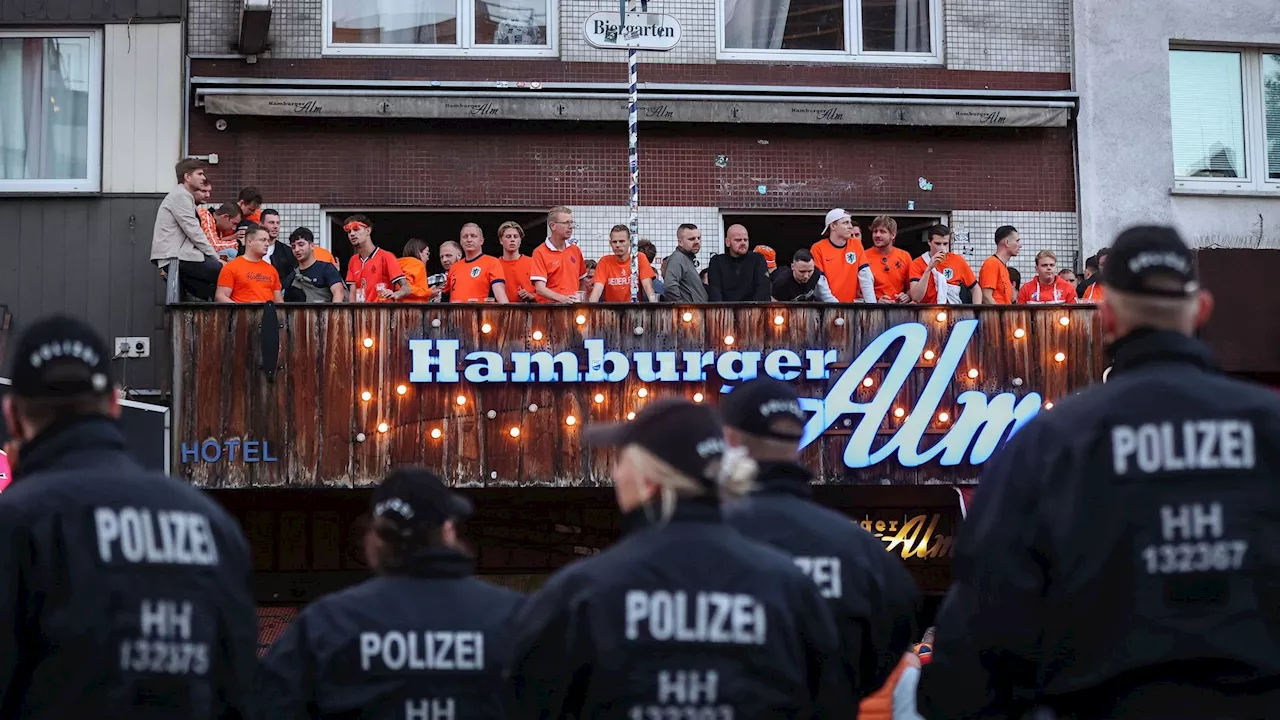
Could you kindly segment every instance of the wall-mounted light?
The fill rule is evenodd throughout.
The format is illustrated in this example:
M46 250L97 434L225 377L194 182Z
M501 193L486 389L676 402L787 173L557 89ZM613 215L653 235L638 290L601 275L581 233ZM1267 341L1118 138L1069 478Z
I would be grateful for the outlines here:
M724 344L727 346L732 346L735 341L734 335L726 335L724 338Z
M597 393L593 399L596 404L601 404L605 401L605 396L601 393Z
M377 427L379 433L385 433L389 431L389 425L385 422L380 422Z
M693 395L693 401L696 403L700 403L704 401L704 396L702 392L698 392Z
M580 325L584 325L586 322L586 316L582 314L578 314L575 319L576 324Z
M496 419L497 415L496 410L492 410L487 411L486 416L490 419Z
M641 387L637 392L637 397L643 398L647 397L648 393L648 389Z
M874 380L870 377L866 377L862 382L863 387L870 388L874 386Z
M630 421L634 420L636 415L634 412L628 412L626 418L629 422Z
M397 394L402 395L402 396L406 394L408 389L406 385L402 384L399 384L396 389Z
M933 361L936 356L935 352L931 350L926 350L923 354L923 359L927 361Z
M943 423L948 423L950 419L949 413L943 411L938 413L937 418L938 422Z
M774 319L773 321L776 326L781 326L785 324L785 319L782 314L774 315Z
M531 413L535 413L539 410L539 406L535 404L530 404L528 407L528 411Z
M971 368L967 374L970 379L977 379L979 376L979 372L977 368Z
M492 330L491 324L486 322L482 324L481 328L481 332L485 334L489 334Z
M575 425L577 421L576 417L572 415L568 415L565 419L565 424L569 426Z
M905 415L905 411L902 407L898 407L893 410L893 414L895 418L902 419Z
M372 398L372 393L366 390L361 393L361 399L365 402L369 402Z
M1070 323L1070 319L1068 315L1064 315L1060 317L1059 322L1063 327L1067 327Z
M541 341L545 335L539 330L535 330L532 334L532 339L535 341Z
M946 321L948 316L945 311L939 311L935 317L936 321L941 323Z
M456 399L456 403L460 406L464 406L467 402L467 398L463 395L459 395Z
M1050 410L1054 407L1054 403L1050 401L1049 401L1044 404L1044 409L1046 410Z
M682 318L683 322L688 323L692 321L693 316L691 312L686 311L682 314Z
M1016 339L1020 339L1024 338L1026 334L1025 330L1021 328L1018 328L1013 331L1013 337Z
M518 438L521 432L519 427L514 427L514 426L510 428L509 433L512 438Z
M442 437L442 433L441 429L437 428L433 428L430 433L430 436L434 439L439 439Z
M367 349L373 347L374 342L371 337L365 337L362 342L363 346Z
M1061 352L1057 352L1054 356L1054 360L1059 363L1064 362L1066 358L1065 354Z
M843 317L838 317L834 319L834 324L838 327L844 326L845 322Z

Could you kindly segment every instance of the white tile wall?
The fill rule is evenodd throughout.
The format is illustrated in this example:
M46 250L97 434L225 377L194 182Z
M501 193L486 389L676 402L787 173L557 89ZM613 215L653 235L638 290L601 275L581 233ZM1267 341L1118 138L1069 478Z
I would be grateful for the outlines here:
M322 228L325 218L319 204L293 203L268 203L263 207L275 209L280 213L281 221L281 238L286 240L291 233L299 227L306 227L312 231L318 243L321 241Z
M944 0L945 58L948 69L1068 73L1072 71L1071 54L1072 32L1071 0Z
M676 228L683 223L693 223L702 230L702 249L698 257L702 267L706 267L713 253L722 251L719 209L715 207L640 207L640 237L654 243L658 251L658 257L665 257L676 250ZM609 229L616 224L626 225L630 219L628 206L574 206L575 238L587 259L597 259L610 253L608 242Z
M1009 264L1018 269L1024 281L1029 280L1034 271L1035 253L1048 248L1056 254L1059 269L1070 267L1078 272L1083 269L1078 219L1075 212L1012 212L956 210L951 213L954 246L976 271L986 259L994 253L994 233L999 226L1009 224L1018 229L1022 242L1020 253Z
M264 53L263 57L290 58L314 58L321 57L323 0L273 0L269 37L270 50ZM234 53L239 31L239 3L235 0L190 0L188 8L188 54L193 55Z
M715 15L715 0L652 0L650 10L672 15L680 22L682 33L681 40L673 50L640 52L638 56L640 64L714 64L716 60ZM609 0L560 0L560 58L565 61L616 62L620 67L620 78L625 80L626 52L621 50L603 50L592 47L583 39L582 26L591 13L599 11L617 11L618 2ZM628 8L639 9L639 3L631 1Z

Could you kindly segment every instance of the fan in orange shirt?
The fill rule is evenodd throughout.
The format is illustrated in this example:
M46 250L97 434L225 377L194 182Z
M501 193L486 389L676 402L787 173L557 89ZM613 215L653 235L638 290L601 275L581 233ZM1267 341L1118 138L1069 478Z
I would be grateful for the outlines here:
M611 228L609 241L612 254L603 257L598 261L589 297L589 302L599 302L622 303L631 302L631 285L630 232L627 226L619 224ZM636 258L638 267L642 298L647 298L649 302L657 302L657 296L653 286L653 279L656 275L645 254L637 252Z
M1096 254L1097 270L1092 273L1090 284L1085 288L1085 292L1079 301L1083 303L1097 304L1101 301L1105 294L1105 289L1101 281L1101 273L1102 269L1105 265L1107 256L1109 252L1109 248L1104 247Z
M1036 275L1031 281L1023 285L1018 295L1018 304L1075 304L1077 300L1075 287L1057 275L1056 256L1052 251L1045 249L1036 254Z
M574 224L572 209L558 205L548 212L548 236L545 242L535 249L532 256L531 278L540 302L568 303L581 301L584 297L580 290L580 280L586 276L585 262L579 247L571 241Z
M878 216L873 221L871 227L873 246L866 251L866 261L874 278L874 292L878 302L884 304L909 303L911 298L907 293L912 259L908 253L894 246L897 228L896 221L890 216Z
M977 279L969 265L961 255L951 252L951 230L943 225L934 225L928 232L929 251L914 260L911 266L909 295L912 302L924 304L957 304L961 302L960 289L965 288L971 289L973 304L980 304L982 299L977 287Z
M840 303L851 303L857 300L875 303L874 277L866 261L861 240L861 231L845 210L836 208L826 214L823 235L824 239L810 247L815 267L825 275L832 294Z
M503 253L499 260L503 266L508 298L513 302L537 302L538 300L531 277L532 259L521 254L520 249L525 236L524 228L518 223L513 221L506 221L499 226L498 233Z
M244 303L283 302L283 290L278 272L264 257L271 242L268 231L260 226L254 225L246 230L245 245L245 254L226 263L219 273L214 301L221 303Z
M502 265L496 258L482 254L483 236L479 226L473 223L466 223L459 234L464 255L462 259L450 266L444 290L449 294L449 301L454 303L467 302L485 302L491 295L499 303L508 303L505 287L505 277Z
M251 187L246 187L239 192L237 203L241 210L242 219L256 223L260 223L261 213L261 207L264 201L261 193L258 189Z
M996 253L984 262L979 275L979 285L982 290L982 304L1013 304L1015 292L1008 270L1008 261L1019 253L1021 244L1020 235L1014 226L1005 225L998 228L995 233Z
M428 273L426 265L430 258L430 250L425 240L417 238L411 238L406 243L401 256L397 260L409 286L410 290L408 294L401 299L405 302L429 302L436 293L429 287L427 281Z

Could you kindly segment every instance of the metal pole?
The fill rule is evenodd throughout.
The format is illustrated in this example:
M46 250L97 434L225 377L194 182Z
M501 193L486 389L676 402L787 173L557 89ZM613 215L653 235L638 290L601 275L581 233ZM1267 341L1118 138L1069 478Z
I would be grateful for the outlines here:
M630 185L630 217L629 221L630 241L630 259L631 271L630 280L631 302L637 302L639 295L638 244L638 119L637 110L638 95L637 82L637 50L632 46L628 51L629 95L629 153Z

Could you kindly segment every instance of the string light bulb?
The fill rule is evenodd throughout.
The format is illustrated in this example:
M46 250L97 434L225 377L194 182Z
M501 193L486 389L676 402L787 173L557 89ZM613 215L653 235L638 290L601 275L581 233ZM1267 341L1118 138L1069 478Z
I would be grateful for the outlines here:
M569 426L575 425L577 421L576 417L572 415L568 415L565 419L565 424Z
M367 390L361 393L361 399L365 402L369 402L372 398L372 393Z
M785 323L785 319L782 313L774 316L774 324L777 326L781 326Z
M402 395L402 396L406 394L408 389L406 385L401 384L396 387L397 394Z
M643 398L647 397L648 393L648 389L641 387L637 392L637 397Z
M513 426L509 432L512 438L518 438L520 435L520 428Z
M1054 360L1059 363L1064 362L1066 358L1065 354L1061 352L1057 352L1054 356Z
M456 403L460 406L464 406L467 402L467 398L463 395L459 395L456 399Z
M374 343L373 339L371 337L367 337L363 339L363 346L366 348L372 348Z
M937 418L940 423L945 423L949 422L950 418L949 413L943 411L938 413Z
M727 346L732 346L735 341L734 335L726 335L724 339L724 344Z
M693 396L693 401L696 403L701 403L704 399L704 395L700 392L696 392Z
M895 417L900 419L905 416L905 411L902 407L898 407L894 409L893 413Z
M541 330L535 330L532 334L532 339L535 341L541 341L544 336Z
M1024 338L1026 333L1023 328L1016 328L1013 333L1013 337L1016 339L1020 339Z
M586 316L582 314L578 314L575 319L575 322L580 326L586 324Z
M389 431L389 425L385 422L380 422L377 427L379 433L385 433Z
M1050 401L1049 401L1044 404L1044 409L1049 410L1050 410L1054 407L1054 403Z
M1070 319L1068 315L1064 315L1060 317L1059 322L1063 327L1067 327L1070 323Z
M497 415L496 410L492 410L487 411L486 416L490 419L496 419Z
M442 433L441 429L437 428L433 428L430 434L433 439L439 439L442 437Z
M928 361L932 361L936 356L933 350L926 350L923 354L924 360Z
M597 393L594 397L594 402L597 404L602 404L605 398L602 393Z
M686 312L682 313L682 318L683 322L688 323L692 321L693 316L691 312Z
M935 317L937 322L945 322L947 319L947 313L944 311L939 311Z
M861 384L867 388L871 388L874 384L874 380L870 377L865 377Z
M979 375L979 371L975 368L971 368L967 374L970 379L977 379Z
M628 412L626 418L629 422L630 421L634 420L636 415L635 412Z
M481 332L485 334L489 334L492 330L491 324L486 322L482 324L481 328Z

